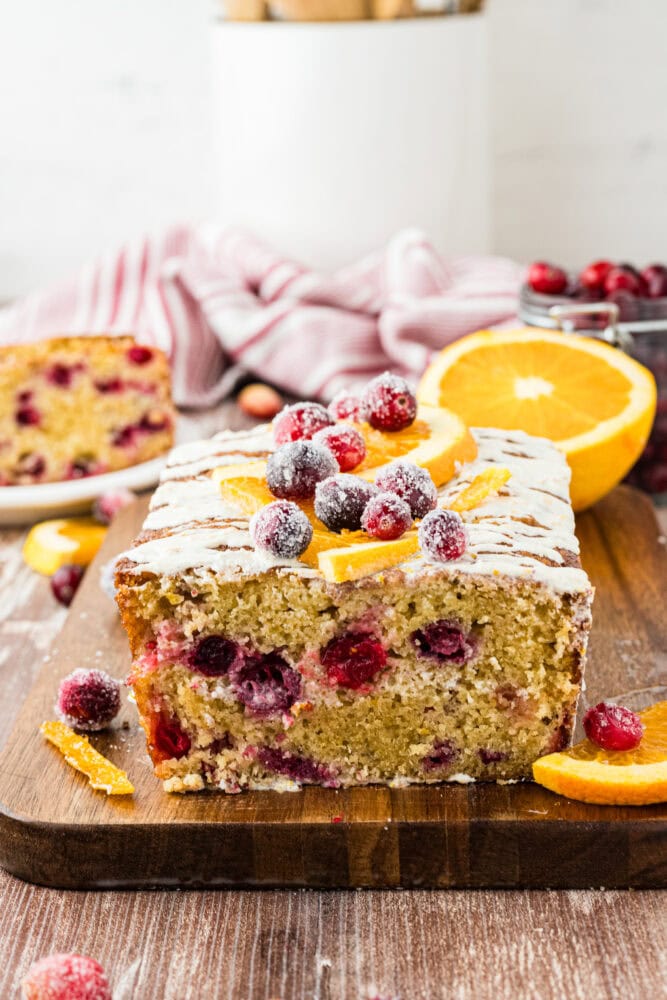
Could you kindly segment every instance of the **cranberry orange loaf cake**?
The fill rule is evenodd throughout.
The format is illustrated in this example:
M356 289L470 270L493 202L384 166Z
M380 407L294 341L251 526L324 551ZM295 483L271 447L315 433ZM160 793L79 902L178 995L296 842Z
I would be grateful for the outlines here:
M179 447L173 451L139 538L117 565L118 602L133 654L131 683L155 770L168 791L266 789L293 789L309 782L333 787L527 778L534 759L569 744L590 625L591 587L579 561L565 460L550 442L515 431L475 430L464 460L438 489L406 460L351 474L333 474L316 441L324 428L310 426L308 441L290 441L279 416L273 427L265 426ZM294 456L305 463L308 447L322 467L314 501L270 500L295 490ZM345 450L332 448L344 469L357 424L343 426ZM340 501L344 492L365 509L350 518L351 504ZM359 421L361 415L341 406L338 415ZM414 516L421 521L418 532L408 525Z
M169 366L163 352L136 343L130 336L62 337L37 343L0 348L0 485L7 486L65 480L112 471L145 461L167 452L173 442L174 410L171 402Z

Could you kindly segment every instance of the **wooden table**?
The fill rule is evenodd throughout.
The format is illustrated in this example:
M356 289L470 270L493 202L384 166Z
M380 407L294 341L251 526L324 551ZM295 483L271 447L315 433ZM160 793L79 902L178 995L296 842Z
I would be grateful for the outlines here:
M51 952L74 950L94 956L105 965L114 986L114 1000L370 1000L376 996L404 1000L630 1000L667 995L667 951L663 943L667 922L667 896L658 891L236 891L66 892L33 887L0 872L0 998L18 998L20 978L35 959ZM67 612L54 602L47 581L30 572L21 562L22 531L0 531L0 670L5 691L0 703L0 742L4 743L14 718ZM204 432L229 424L229 413L217 412L196 420Z

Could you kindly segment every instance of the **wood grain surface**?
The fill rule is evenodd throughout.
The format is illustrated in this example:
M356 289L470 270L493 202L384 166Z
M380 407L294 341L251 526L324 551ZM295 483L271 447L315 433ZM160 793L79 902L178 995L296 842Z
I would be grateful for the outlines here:
M377 995L402 1000L634 1000L667 995L667 953L664 947L667 899L662 891L372 891L207 891L75 892L37 888L0 871L0 998L19 998L19 981L33 960L56 950L75 950L94 955L106 966L114 987L114 1000L313 1000L366 1000ZM20 557L23 532L0 532L0 675L4 684L0 707L0 741L4 741L67 613L52 600L47 581L28 572ZM629 672L643 685L641 647L630 644ZM631 566L633 540L625 535ZM667 516L662 515L662 530L667 533Z
M85 777L65 766L61 756L39 735L39 723L51 717L59 680L75 667L102 667L122 679L130 669L127 645L114 605L98 584L102 565L130 544L146 514L145 500L121 512L71 606L70 615L32 689L0 759L0 864L30 882L64 888L160 886L453 887L585 888L589 886L658 888L667 886L667 806L612 808L572 802L532 784L415 786L405 789L367 788L336 790L309 787L298 793L253 792L234 796L215 794L166 795L152 773L134 708L127 704L111 731L91 737L99 750L128 772L137 790L133 797L111 797L91 791ZM579 521L584 563L597 590L594 627L586 678L588 697L593 700L646 687L652 692L666 680L667 620L660 598L667 576L667 557L648 499L624 486Z

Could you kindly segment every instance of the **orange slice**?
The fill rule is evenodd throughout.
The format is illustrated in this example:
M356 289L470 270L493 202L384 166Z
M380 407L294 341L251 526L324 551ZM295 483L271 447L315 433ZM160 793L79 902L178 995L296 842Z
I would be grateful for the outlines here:
M475 508L491 495L495 495L511 477L511 471L504 467L489 467L473 479L471 483L447 506L450 510L461 513Z
M88 565L97 553L105 537L107 529L89 518L74 518L43 521L34 525L28 534L23 549L23 558L29 567L39 573L46 575L52 575L62 566L67 564Z
M104 791L109 795L133 794L134 789L125 772L118 768L94 748L86 737L78 734L60 721L47 721L40 726L40 731L63 755L67 763L87 776L92 788Z
M536 782L553 791L577 800L593 803L615 805L643 805L667 801L667 701L662 701L639 713L645 728L640 744L636 749L625 751L605 751L586 739L567 750L540 758L533 764L533 775Z
M348 546L328 549L318 554L318 567L327 581L336 583L356 580L383 570L401 562L417 551L419 547L417 532L411 531L395 541L380 542L368 540L368 536L364 535L366 541Z
M650 431L656 408L656 386L650 371L620 351L598 340L538 329L528 328L510 331L481 331L463 338L443 350L424 373L418 391L420 406L448 406L470 426L486 426L521 430L553 440L564 451L572 471L571 496L575 510L584 509L602 497L621 480L640 455Z

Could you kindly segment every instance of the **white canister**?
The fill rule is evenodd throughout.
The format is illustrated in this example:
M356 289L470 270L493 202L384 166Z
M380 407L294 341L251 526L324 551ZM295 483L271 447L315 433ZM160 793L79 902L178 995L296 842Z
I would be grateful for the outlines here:
M215 25L213 71L218 219L223 223L244 225L282 250L319 268L333 268L380 246L396 231L408 225L423 228L443 253L487 252L490 240L486 29L484 14L378 23L310 24L221 22Z

